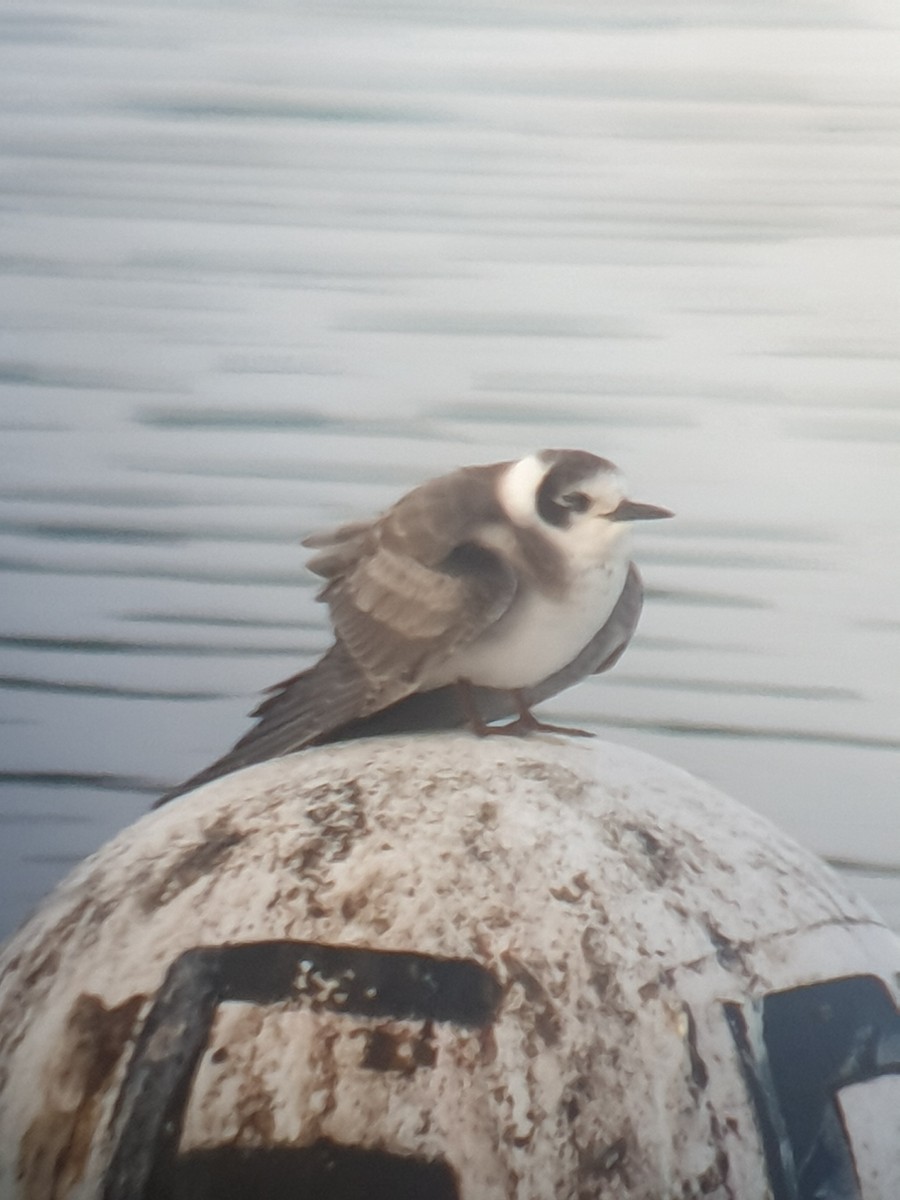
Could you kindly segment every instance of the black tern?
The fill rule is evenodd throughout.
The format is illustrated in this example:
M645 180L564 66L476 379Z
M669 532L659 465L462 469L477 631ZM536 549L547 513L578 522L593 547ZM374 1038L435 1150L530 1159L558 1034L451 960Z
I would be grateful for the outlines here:
M581 450L544 450L517 461L462 468L416 487L378 517L307 537L303 544L314 551L307 567L325 581L317 598L328 605L336 641L316 664L279 684L253 713L258 723L221 758L165 795L159 804L242 767L312 746L360 736L469 726L475 733L585 732L542 723L531 713L532 706L587 676L611 668L628 644L640 615L643 592L640 576L629 555L629 523L673 516L666 508L628 500L619 468L607 460ZM490 723L511 717L513 722L500 726Z

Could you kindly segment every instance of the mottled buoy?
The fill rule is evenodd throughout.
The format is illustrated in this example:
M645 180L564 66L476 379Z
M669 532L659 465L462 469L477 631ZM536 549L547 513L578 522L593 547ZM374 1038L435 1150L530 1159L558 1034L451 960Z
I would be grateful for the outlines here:
M895 1200L900 1194L899 939L824 866L759 817L668 764L612 744L442 735L381 739L323 748L256 766L209 785L139 821L79 867L3 950L0 989L0 1195L6 1200L257 1200L546 1200L712 1198L719 1200Z

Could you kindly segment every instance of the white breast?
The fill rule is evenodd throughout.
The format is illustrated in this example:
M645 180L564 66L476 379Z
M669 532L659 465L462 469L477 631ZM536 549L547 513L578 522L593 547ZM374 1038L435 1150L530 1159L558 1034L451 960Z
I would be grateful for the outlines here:
M490 630L475 641L460 649L428 675L420 685L423 689L440 686L462 678L476 685L502 689L524 688L535 684L571 662L609 618L624 586L628 568L628 557L618 556L577 574L563 599L553 599L532 587L518 597L509 611Z

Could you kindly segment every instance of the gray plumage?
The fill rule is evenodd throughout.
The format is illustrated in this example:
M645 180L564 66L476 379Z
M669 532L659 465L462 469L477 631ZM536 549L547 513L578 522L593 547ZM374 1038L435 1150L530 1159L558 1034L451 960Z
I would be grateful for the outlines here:
M304 544L315 552L307 564L324 582L318 598L328 604L336 642L316 664L275 686L255 711L256 725L224 756L162 797L159 804L240 768L314 745L372 735L456 728L468 722L457 687L441 678L445 663L499 629L524 595L565 591L567 567L555 538L542 536L540 519L533 525L511 522L497 488L514 463L465 468L419 486L374 521L356 523L307 538ZM610 668L625 649L635 629L642 606L642 585L636 566L627 563L624 583L610 611L602 612L596 632L569 662L528 686L512 688L473 686L469 692L483 721L491 722L521 712L587 676ZM616 469L591 454L546 451L545 479L555 470L562 477L554 495L580 477ZM664 510L631 505L642 514L608 520L670 515ZM559 503L559 513L546 509L549 519L562 526L569 518Z

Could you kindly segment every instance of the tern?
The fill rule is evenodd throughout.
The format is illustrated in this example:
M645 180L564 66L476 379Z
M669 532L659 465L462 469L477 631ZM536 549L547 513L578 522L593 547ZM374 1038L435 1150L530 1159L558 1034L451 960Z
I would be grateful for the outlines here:
M582 450L543 450L516 461L465 467L414 488L380 516L309 536L302 544L314 552L307 566L325 582L316 598L328 605L336 641L316 664L273 687L253 714L258 723L224 756L165 795L160 803L240 768L315 745L362 736L467 725L478 735L540 731L581 734L585 731L541 723L530 710L539 701L616 662L632 637L641 610L643 590L639 572L630 560L629 527L633 522L671 517L669 509L628 500L621 471L608 460ZM515 719L500 727L490 723L509 716Z

